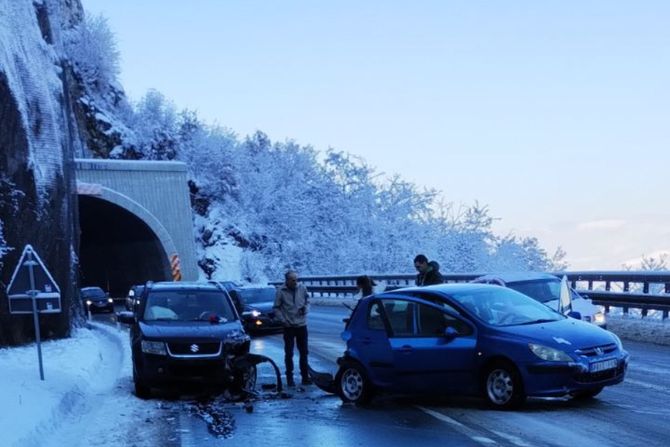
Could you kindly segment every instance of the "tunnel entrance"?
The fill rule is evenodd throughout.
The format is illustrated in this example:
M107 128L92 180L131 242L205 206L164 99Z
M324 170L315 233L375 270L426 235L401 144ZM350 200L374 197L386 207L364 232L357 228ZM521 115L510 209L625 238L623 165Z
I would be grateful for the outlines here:
M170 280L170 268L165 251L159 239L144 221L124 208L102 199L80 194L78 201L79 205L80 235L80 287L97 286L110 293L110 296L118 298L125 296L132 285L144 283L149 280L157 281Z

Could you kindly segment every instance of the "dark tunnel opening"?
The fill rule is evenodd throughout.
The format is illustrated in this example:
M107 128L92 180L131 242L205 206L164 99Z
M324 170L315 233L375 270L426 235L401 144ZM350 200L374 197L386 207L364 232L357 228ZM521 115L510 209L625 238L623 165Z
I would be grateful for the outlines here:
M110 293L110 296L116 298L125 297L131 286L137 284L143 284L149 280L157 281L169 280L169 266L166 254L160 241L152 230L137 216L117 205L95 197L79 195L80 237L80 252L79 256L80 268L80 287L97 286Z

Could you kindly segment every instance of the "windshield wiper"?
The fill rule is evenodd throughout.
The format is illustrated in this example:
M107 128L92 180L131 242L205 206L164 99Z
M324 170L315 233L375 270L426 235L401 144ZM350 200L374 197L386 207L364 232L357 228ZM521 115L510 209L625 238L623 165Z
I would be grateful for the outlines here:
M556 319L535 319L537 320L526 321L528 322L519 323L519 325L524 325L537 324L550 322L559 321Z

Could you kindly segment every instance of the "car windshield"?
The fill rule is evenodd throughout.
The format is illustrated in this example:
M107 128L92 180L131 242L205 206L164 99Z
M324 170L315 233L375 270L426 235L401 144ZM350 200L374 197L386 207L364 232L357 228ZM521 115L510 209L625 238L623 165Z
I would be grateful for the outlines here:
M276 294L276 289L273 287L263 287L265 288L260 288L240 289L238 290L243 302L246 304L253 304L269 302L273 302L275 298Z
M105 292L102 289L98 288L93 288L89 289L85 289L81 290L81 294L82 298L88 299L93 298L105 298L106 296Z
M235 314L223 292L215 290L162 290L158 291L151 291L148 295L144 313L144 321L207 321L218 317L218 321L228 321L236 319Z
M507 287L513 289L542 303L546 303L553 300L559 300L560 294L560 280L556 279L542 279L540 280L518 281L520 282L507 283Z
M494 326L508 326L560 320L566 318L548 307L525 295L508 288L498 287L487 287L483 289L453 294L452 298L470 312L483 321Z
M144 286L133 286L129 291L128 296L135 296L139 297L142 293L144 289Z

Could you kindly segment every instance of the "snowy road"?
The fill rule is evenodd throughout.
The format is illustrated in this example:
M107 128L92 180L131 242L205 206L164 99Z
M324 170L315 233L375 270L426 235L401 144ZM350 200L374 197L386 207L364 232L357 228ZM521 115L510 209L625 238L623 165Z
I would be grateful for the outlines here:
M518 412L489 411L481 400L463 398L421 399L378 398L368 409L342 404L338 398L329 396L312 386L302 391L294 391L289 399L271 397L254 402L253 412L246 412L242 404L219 402L210 415L223 416L224 436L216 437L209 433L202 416L196 414L193 398L161 396L145 402L132 396L128 346L119 347L110 339L110 349L119 349L118 364L110 361L108 374L118 374L120 379L112 389L100 389L95 402L86 403L86 417L76 418L62 430L69 430L68 439L77 431L82 445L191 446L202 445L225 446L262 445L287 446L301 445L356 446L407 445L434 446L554 446L577 445L604 446L645 446L666 445L670 429L665 423L670 411L666 403L670 397L670 347L624 341L633 358L625 383L605 389L597 399L585 402L557 399L532 399ZM334 360L344 349L339 337L346 308L315 308L310 318L310 361L316 369L334 371ZM281 335L268 335L253 339L252 351L268 355L282 365ZM270 383L272 371L268 366L260 366L260 383Z

